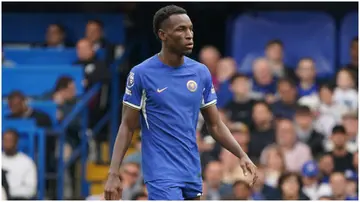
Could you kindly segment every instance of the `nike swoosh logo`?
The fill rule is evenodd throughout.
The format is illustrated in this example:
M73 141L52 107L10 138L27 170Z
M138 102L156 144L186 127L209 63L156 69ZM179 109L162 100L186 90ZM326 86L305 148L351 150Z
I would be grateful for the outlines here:
M160 93L167 89L169 87L166 87L162 89L157 89L157 92Z

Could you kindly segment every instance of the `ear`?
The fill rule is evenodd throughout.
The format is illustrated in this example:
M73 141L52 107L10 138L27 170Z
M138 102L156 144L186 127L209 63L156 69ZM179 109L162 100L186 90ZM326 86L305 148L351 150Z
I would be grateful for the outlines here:
M159 37L161 41L166 41L167 37L167 35L165 31L161 29L159 29L158 32L158 37Z

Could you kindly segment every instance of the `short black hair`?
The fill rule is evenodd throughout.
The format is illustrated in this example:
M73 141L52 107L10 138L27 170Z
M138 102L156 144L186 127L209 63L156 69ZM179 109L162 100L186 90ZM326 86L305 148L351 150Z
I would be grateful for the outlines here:
M329 83L322 83L319 87L319 91L320 93L321 89L325 89L323 88L330 90L332 92L333 92L335 88L333 87L335 86Z
M311 115L311 110L308 106L304 105L300 105L296 107L296 115Z
M279 87L282 83L286 83L288 84L293 88L297 87L296 86L295 82L293 82L295 81L289 78L285 78L287 77L279 79L277 83L277 87Z
M232 186L234 188L238 185L243 185L248 189L250 189L251 188L249 184L250 183L245 182L247 181L242 180L238 180L234 182Z
M55 26L59 29L62 34L66 33L65 32L65 28L62 24L58 23L53 23L48 26L50 27L51 26Z
M18 98L22 100L26 100L26 96L20 91L18 90L14 90L16 91L12 91L8 96L8 100L12 100L13 99Z
M156 12L153 18L153 31L156 37L159 38L157 33L160 28L162 23L172 15L179 14L187 14L187 11L184 9L178 6L174 5L171 5L160 8L157 12Z
M57 81L55 87L55 92L59 91L60 90L66 89L73 80L71 77L67 76L61 76Z
M262 105L266 107L271 114L272 112L272 111L271 107L268 103L263 100L258 100L260 101L256 101L253 106L252 111L253 111L256 105Z
M315 63L314 59L311 57L308 56L300 58L299 62L304 60L308 60L313 62L314 63Z
M230 82L232 85L234 81L239 78L249 79L249 77L244 74L240 73L237 73L233 75L230 79Z
M332 130L332 134L339 133L346 134L346 131L344 126L340 125L335 125Z
M353 37L353 39L351 41L351 43L358 42L358 36L357 36Z
M283 173L280 177L278 181L278 186L280 189L281 194L284 191L281 188L282 186L288 178L293 177L295 177L299 185L299 193L303 191L302 190L303 185L301 177L297 173L291 172L287 172Z
M88 24L92 23L96 24L101 28L105 27L104 26L103 22L101 20L95 19L90 19L88 22Z
M266 45L266 49L267 48L270 46L274 45L278 45L282 47L283 47L283 42L279 39L273 39L269 41L268 41Z

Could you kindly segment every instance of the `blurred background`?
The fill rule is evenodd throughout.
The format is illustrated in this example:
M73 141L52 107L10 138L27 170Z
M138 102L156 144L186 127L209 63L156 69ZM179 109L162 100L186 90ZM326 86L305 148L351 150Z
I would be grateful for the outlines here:
M177 2L176 5L184 7L193 21L195 38L195 49L190 57L198 60L207 65L212 75L218 98L218 105L222 118L238 142L259 168L259 179L253 188L248 186L249 178L243 175L235 156L222 148L209 135L200 116L197 128L197 137L203 171L203 199L212 200L310 200L357 200L358 193L358 3L255 3L245 2L223 3ZM78 199L97 200L102 198L103 185L106 179L112 149L121 118L121 103L126 77L132 67L159 51L161 46L152 33L152 17L159 8L173 3L2 3L2 199ZM120 171L123 181L123 200L147 200L147 192L141 177L141 131L137 130Z

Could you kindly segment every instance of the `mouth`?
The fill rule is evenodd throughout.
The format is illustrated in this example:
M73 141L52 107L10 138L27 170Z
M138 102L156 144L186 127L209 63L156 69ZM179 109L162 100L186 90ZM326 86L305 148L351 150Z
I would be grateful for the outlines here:
M193 43L188 43L190 44L186 44L185 47L189 49L192 49L194 45Z

